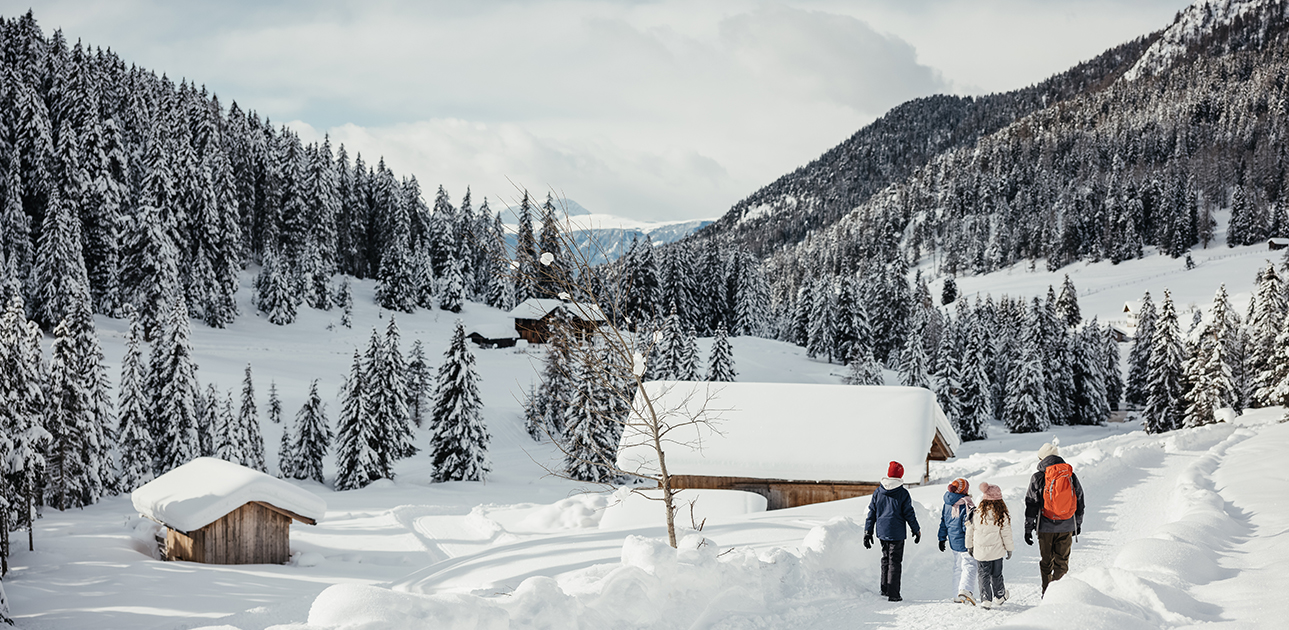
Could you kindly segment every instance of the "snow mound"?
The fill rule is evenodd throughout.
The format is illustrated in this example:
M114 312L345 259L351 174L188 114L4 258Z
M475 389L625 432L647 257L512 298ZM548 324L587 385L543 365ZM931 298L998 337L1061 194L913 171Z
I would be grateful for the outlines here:
M182 532L191 532L206 526L245 504L254 501L266 503L316 521L322 518L326 510L326 502L316 495L285 481L231 462L203 456L178 467L135 490L131 495L133 506L143 515Z
M714 523L718 520L725 521L748 514L766 512L767 499L759 494L736 490L686 489L675 492L674 498L679 522L694 525L704 521ZM632 490L628 488L618 490L605 508L599 523L599 529L617 529L632 528L657 519L661 509L661 490ZM694 522L690 523L692 513Z

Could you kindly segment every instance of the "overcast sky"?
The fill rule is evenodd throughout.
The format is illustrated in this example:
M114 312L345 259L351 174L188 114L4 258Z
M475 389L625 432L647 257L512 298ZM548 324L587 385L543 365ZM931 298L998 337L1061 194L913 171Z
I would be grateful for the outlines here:
M129 63L203 83L221 97L299 130L306 140L327 134L371 162L382 155L398 174L415 174L428 192L443 183L456 201L469 184L477 197L513 199L516 185L563 194L595 212L652 220L715 217L762 185L817 156L900 102L935 93L977 94L1014 89L1041 80L1124 41L1166 26L1187 0L925 0L766 2L729 0L611 2L522 0L494 1L388 2L225 0L215 3L138 0L90 1L34 0L37 20L46 31L61 27L69 39L112 48Z

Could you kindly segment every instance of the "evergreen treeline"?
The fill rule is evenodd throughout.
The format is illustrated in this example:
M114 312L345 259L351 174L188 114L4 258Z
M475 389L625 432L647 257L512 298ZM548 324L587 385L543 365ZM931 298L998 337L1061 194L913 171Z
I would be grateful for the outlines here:
M509 308L508 293L495 286L501 276L494 244L502 241L500 217L493 217L486 200L475 209L468 190L456 207L441 186L429 208L414 177L398 177L381 162L371 165L328 142L304 144L298 135L232 103L226 108L202 87L129 66L113 52L67 41L60 30L46 38L30 12L20 18L0 18L0 300L23 296L29 314L48 331L70 313L79 293L89 294L92 312L120 317L128 303L136 309L149 340L162 325L174 300L183 300L190 315L214 327L224 327L239 315L235 295L240 269L254 262L262 265L256 278L254 303L273 323L289 324L301 304L320 309L351 307L346 288L332 287L333 274L380 279L379 301L388 308L405 311L433 305L456 311L464 298Z

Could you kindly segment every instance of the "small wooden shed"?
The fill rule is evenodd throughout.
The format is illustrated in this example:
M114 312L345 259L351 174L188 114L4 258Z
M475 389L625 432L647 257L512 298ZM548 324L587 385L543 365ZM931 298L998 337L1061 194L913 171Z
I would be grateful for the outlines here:
M293 521L315 525L325 512L326 504L320 497L288 482L237 464L214 458L199 458L172 470L132 492L132 504L143 515L165 525L166 533L161 552L164 559L216 564L283 564L290 560L290 527Z
M951 459L961 443L930 390L922 388L778 383L727 383L656 381L643 384L659 413L672 414L672 421L705 414L710 423L684 427L670 435L665 457L673 485L678 488L743 490L766 496L768 509L772 510L872 494L880 483L891 460L904 464L906 484L926 483L929 475L929 461ZM628 426L617 461L621 469L651 472L656 466L653 450L631 434ZM639 391L632 410L633 415L646 407Z
M584 335L594 334L606 319L598 306L594 304L550 299L529 298L517 306L509 313L514 320L515 332L531 344L547 343L550 335L550 321L557 313L561 312L568 316L574 328Z
M470 340L481 348L487 349L496 348L509 348L515 346L520 336L513 326L498 324L484 324L473 326L467 336Z

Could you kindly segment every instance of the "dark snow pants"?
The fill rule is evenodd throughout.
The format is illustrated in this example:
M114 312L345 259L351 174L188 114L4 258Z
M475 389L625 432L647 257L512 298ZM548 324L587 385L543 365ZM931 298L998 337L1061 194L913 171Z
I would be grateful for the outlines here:
M1073 538L1073 532L1038 532L1040 552L1040 570L1043 594L1050 582L1058 580L1066 574L1068 570Z
M902 562L905 540L880 540L883 554L881 561L881 594L897 601L900 597Z
M992 561L978 561L979 601L989 601L1003 598L1006 591L1003 580L1002 570L1004 560L1000 558Z

